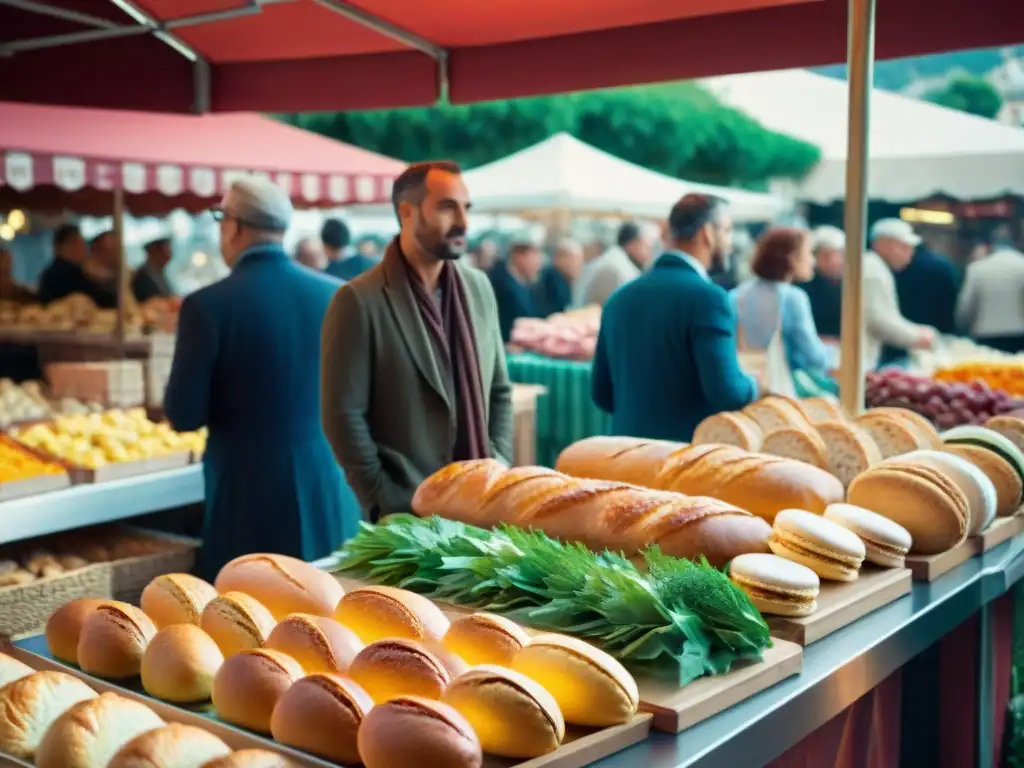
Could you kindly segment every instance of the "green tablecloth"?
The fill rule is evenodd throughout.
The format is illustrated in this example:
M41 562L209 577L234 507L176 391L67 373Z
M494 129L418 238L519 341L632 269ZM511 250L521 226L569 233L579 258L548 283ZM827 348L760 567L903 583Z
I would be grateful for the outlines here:
M586 437L611 433L611 417L596 407L591 398L591 366L589 362L582 362L554 360L530 353L508 355L509 376L514 383L542 385L548 391L538 399L536 422L537 446L537 460L540 465L553 466L558 454L571 443Z

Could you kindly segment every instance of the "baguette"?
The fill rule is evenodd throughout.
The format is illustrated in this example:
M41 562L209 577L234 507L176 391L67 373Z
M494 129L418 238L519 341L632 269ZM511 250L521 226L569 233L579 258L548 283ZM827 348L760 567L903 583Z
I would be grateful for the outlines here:
M655 543L669 555L693 559L702 554L719 567L741 553L767 552L770 529L766 522L739 508L719 500L645 489L624 482L576 479L541 467L517 467L509 470L494 460L478 460L450 464L424 480L411 501L414 513L424 517L436 515L479 526L491 526L501 522L542 531L555 538L582 543L596 551L605 549L633 553Z
M821 514L829 504L843 501L843 486L839 480L824 470L799 461L745 451L731 446L706 444L690 446L681 445L659 466L651 486L657 489L700 496L711 496L760 516L770 524L781 509L796 508ZM617 460L611 457L605 437L592 437L573 443L561 453L556 463L558 470L577 477L592 477L606 480L620 479L616 466ZM622 438L616 438L616 449L621 451ZM636 443L648 442L636 437Z

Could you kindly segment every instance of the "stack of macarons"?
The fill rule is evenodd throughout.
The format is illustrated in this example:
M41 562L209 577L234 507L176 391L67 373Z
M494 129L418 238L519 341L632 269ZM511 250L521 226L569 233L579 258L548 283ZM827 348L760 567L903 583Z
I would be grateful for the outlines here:
M817 610L817 599L820 589L819 576L810 568L773 554L750 553L738 556L731 561L728 568L731 581L746 593L754 606L763 614L798 618L809 616Z
M250 555L228 563L213 585L184 573L156 577L143 592L141 608L113 601L73 601L55 612L47 626L47 641L54 656L99 677L119 680L139 675L148 694L177 705L211 701L221 720L272 737L280 743L341 763L398 768L425 765L479 768L485 753L505 758L531 759L559 748L568 725L604 727L628 722L638 711L639 695L635 681L614 658L582 641L561 635L530 636L511 620L483 613L451 620L431 601L408 591L387 587L367 587L345 592L334 578L298 560L275 555Z
M857 535L864 544L867 562L885 568L903 568L912 545L912 537L906 529L889 519L869 510L846 503L837 503L828 506L824 514L824 518L847 529Z

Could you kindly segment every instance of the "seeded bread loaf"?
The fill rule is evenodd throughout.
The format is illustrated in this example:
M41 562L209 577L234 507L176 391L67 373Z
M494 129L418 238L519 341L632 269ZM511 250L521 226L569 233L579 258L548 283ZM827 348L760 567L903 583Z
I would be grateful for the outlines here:
M701 444L712 443L730 445L750 451L761 450L763 435L761 429L753 419L741 412L723 412L710 416L702 421L695 430L692 444Z
M846 488L861 473L882 461L881 451L869 434L854 423L842 421L831 421L817 424L816 429L826 445L828 456L828 469Z

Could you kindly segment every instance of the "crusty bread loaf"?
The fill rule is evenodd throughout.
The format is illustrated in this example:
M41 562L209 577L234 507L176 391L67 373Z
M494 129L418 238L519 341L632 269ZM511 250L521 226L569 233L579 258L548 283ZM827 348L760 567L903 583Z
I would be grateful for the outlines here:
M677 493L651 491L628 483L574 479L538 466L506 469L494 460L456 462L429 476L417 490L412 503L413 511L422 516L437 515L484 527L501 522L544 531L550 535L568 541L579 541L596 550L607 549L632 553L654 543L670 555L692 558L702 554L719 566L738 554L766 551L770 530L764 521L728 503L709 498L683 496Z
M835 420L844 421L848 418L838 401L830 397L821 396L802 399L799 403L801 410L812 424L816 424Z
M712 443L730 445L751 451L756 451L761 449L763 434L757 422L742 412L723 412L706 417L694 430L693 444L700 444Z
M788 398L774 395L768 395L752 403L743 409L742 413L756 422L764 435L779 429L793 427L810 427L810 422L801 409L796 403Z
M63 713L48 729L38 748L35 764L39 768L93 768L107 765L113 757L125 744L141 734L164 725L164 721L145 704L111 693L103 693L99 697L79 702Z
M828 470L841 481L844 487L848 487L856 476L882 461L882 454L877 445L867 432L855 424L844 421L829 421L816 424L816 429L826 445L828 456Z
M172 723L146 732L129 741L113 758L106 768L193 768L204 765L211 760L231 754L231 749L218 737L199 727L180 723Z
M884 459L929 447L928 441L909 420L904 419L900 414L880 412L872 410L858 417L855 422L858 426L866 431L878 446Z
M32 674L35 670L22 662L7 655L0 653L0 689L9 683Z
M688 494L714 497L747 510L771 523L779 510L795 508L821 513L829 504L843 501L842 483L826 471L798 461L757 453L752 453L730 446L709 444L689 446L681 445L661 466L651 487ZM574 443L563 451L556 462L559 470L577 477L618 478L615 459L609 459L604 437L592 437ZM647 442L636 437L638 443Z
M794 427L776 430L765 437L761 449L764 453L800 461L824 469L828 469L828 453L826 445L820 436L815 431Z
M933 423L920 414L907 408L883 406L872 408L869 413L880 413L894 416L913 429L924 442L922 448L941 448L942 440Z
M50 725L68 709L79 702L96 698L97 694L86 683L71 675L56 671L39 671L15 681L0 689L0 752L19 758L33 759L39 744Z

